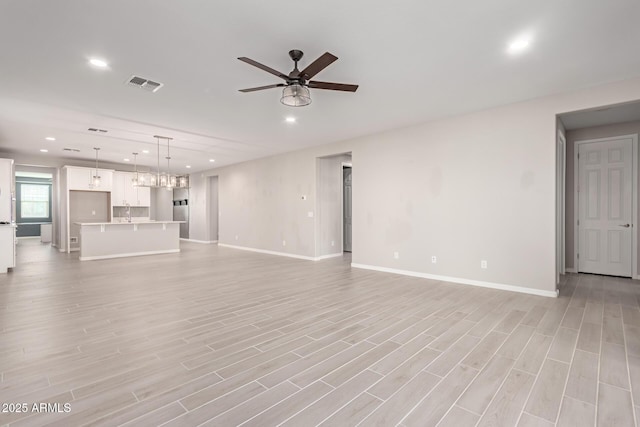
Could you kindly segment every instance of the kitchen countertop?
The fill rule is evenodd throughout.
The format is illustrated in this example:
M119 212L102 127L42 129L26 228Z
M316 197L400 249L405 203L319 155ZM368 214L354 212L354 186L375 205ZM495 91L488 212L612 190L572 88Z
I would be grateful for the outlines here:
M130 225L151 224L159 224L180 223L184 223L187 221L164 221L146 220L141 221L123 222L74 222L74 224L79 225Z

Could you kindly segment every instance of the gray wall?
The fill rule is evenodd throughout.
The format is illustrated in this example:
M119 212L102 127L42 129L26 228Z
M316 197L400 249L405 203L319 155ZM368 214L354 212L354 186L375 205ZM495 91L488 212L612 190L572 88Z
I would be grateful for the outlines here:
M151 188L151 196L150 219L161 221L169 221L173 220L173 192L162 188Z
M575 229L574 229L577 219L577 213L574 208L574 192L576 187L575 176L575 142L577 141L611 137L633 134L640 134L640 120L631 122L572 130L566 131L567 143L566 193L566 250L565 255L567 268L575 269ZM640 181L637 186L639 198L640 196ZM640 227L637 227L638 236L640 242ZM640 266L640 254L638 254L639 264Z
M106 192L92 191L76 191L74 190L69 192L69 208L70 230L70 237L76 237L80 238L80 227L73 222L105 222L110 221L110 193ZM71 249L79 249L79 238L77 243L70 243Z
M315 256L318 257L331 254L342 253L342 218L343 214L342 209L342 188L343 184L342 171L342 162L351 162L352 159L350 155L340 155L317 159L316 167L317 173L317 192L316 235L316 249Z
M257 160L213 170L207 174L219 176L220 212L220 242L229 244L314 257L317 237L314 218L307 217L307 212L316 210L316 158L352 151L354 166L353 223L353 263L490 283L512 285L552 293L555 289L555 224L556 114L640 99L640 78L552 96L341 142ZM488 269L480 269L480 260L488 260ZM432 255L439 257L437 265L429 262ZM399 259L392 257L397 250Z

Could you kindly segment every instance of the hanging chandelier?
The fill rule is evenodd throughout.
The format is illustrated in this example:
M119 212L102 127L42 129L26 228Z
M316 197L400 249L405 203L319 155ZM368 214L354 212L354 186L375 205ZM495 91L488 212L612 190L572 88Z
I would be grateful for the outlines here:
M157 145L157 167L156 172L142 173L138 172L136 159L136 167L135 176L133 181L135 186L158 188L164 188L171 191L174 188L189 188L189 176L187 175L180 176L171 174L170 165L171 156L170 155L170 142L173 138L158 135L154 135ZM161 148L160 143L161 140L166 140L167 146L167 154L165 158L167 161L167 167L166 171L161 171L160 166L160 152ZM137 152L133 154L137 156Z

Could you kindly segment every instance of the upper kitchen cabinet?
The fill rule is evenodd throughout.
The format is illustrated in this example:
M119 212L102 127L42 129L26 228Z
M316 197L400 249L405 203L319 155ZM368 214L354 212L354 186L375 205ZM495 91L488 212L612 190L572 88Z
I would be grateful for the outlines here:
M150 187L143 187L133 186L133 180L136 173L115 171L113 175L113 184L112 197L111 197L113 206L150 206Z
M138 197L138 205L141 206L150 206L151 204L150 188L148 187L137 187Z
M98 191L111 192L113 188L113 170L98 169L98 174L100 177L100 186L92 186L93 178L96 172L95 168L64 166L67 171L67 182L68 190Z
M13 222L15 219L15 213L14 211L15 203L14 199L15 195L14 163L13 159L0 159L0 222Z

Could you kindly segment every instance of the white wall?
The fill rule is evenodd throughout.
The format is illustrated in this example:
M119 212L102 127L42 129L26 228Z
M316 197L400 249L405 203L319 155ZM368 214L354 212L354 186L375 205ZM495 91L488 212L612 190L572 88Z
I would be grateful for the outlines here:
M189 196L189 239L204 242L209 242L210 228L211 218L210 220L209 185L209 178L203 174L191 174L189 178L190 183Z
M209 220L210 224L209 230L209 237L208 241L213 242L218 241L218 198L219 200L218 191L218 176L210 176L209 179L209 212L207 216Z
M314 257L317 238L314 220L306 214L316 210L316 158L351 151L355 165L353 187L353 263L487 283L511 285L550 295L555 292L555 168L556 114L640 99L640 78L506 106L300 151L221 168L207 173L219 176L220 210L220 243ZM482 259L489 261L487 270L479 268ZM439 257L437 265L429 262L432 255ZM399 259L392 258L395 251L400 253Z
M213 173L219 177L219 243L274 251L310 257L315 257L315 217L308 217L308 211L315 214L316 190L315 166L316 156L314 150L309 151L288 153L282 155L243 163L225 168L218 169ZM304 194L307 200L301 199Z
M577 218L577 213L574 208L575 170L575 145L576 141L580 141L594 139L611 137L634 134L640 134L640 119L639 121L585 128L567 131L567 170L566 193L566 250L565 255L567 268L571 269L575 268L575 250L574 246L575 232L575 226ZM640 179L636 187L640 196ZM640 242L640 227L637 227L638 238ZM640 253L638 253L638 261L640 266Z

